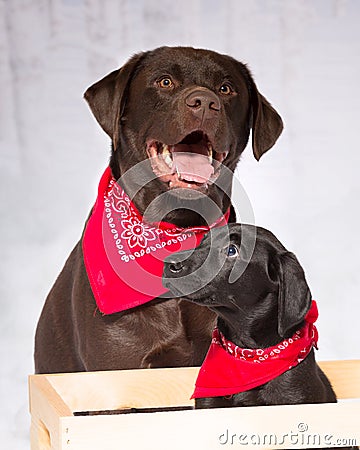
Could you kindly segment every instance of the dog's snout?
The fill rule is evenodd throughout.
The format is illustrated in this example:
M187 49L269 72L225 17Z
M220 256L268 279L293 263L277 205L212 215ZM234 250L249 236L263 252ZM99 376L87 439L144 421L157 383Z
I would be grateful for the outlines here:
M173 273L177 274L182 271L183 267L182 263L178 261L179 262L173 261L168 264L169 271Z
M194 115L201 117L211 116L215 113L219 111L221 107L219 98L216 94L209 90L196 89L191 92L185 99L186 106L191 110Z

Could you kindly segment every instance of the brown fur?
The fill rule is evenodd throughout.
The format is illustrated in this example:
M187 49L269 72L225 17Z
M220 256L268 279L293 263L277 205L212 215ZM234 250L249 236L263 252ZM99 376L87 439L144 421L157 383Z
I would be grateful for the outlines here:
M199 128L211 138L217 148L230 151L223 164L233 171L248 141L251 127L254 156L258 159L273 146L282 130L282 122L280 117L258 90L246 66L230 57L205 50L164 47L136 55L120 69L113 72L89 88L84 94L96 119L112 141L111 169L115 178L119 178L130 168L147 158L145 148L148 137L171 144L179 142L183 136ZM215 317L213 313L196 305L176 299L165 300L155 299L146 305L121 313L104 316L97 309L84 266L81 239L72 252L48 296L37 327L35 342L35 369L37 373L84 371L167 366L200 365L208 348ZM182 208L164 215L159 204L150 211L155 221L164 220L183 226L201 225L202 221L194 206L187 209L181 202ZM170 188L160 180L154 180L142 188L133 200L141 214L161 194ZM193 89L200 89L212 97L217 97L220 107L215 112L204 109L202 119L185 101ZM210 186L207 193L224 213L230 206L230 195L226 195L215 186ZM224 97L218 88L229 77L234 86L236 94ZM171 76L174 82L174 89L166 91L160 89L158 79L163 75ZM125 187L128 193L132 191L135 180L128 180ZM231 176L226 181L231 192ZM233 213L229 221L236 220Z

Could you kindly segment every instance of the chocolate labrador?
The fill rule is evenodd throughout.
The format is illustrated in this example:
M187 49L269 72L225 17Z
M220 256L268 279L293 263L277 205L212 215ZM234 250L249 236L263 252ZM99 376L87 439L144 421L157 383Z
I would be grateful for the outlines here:
M111 73L85 91L85 97L97 121L111 139L112 145L109 173L122 189L120 196L125 192L131 200L132 210L139 217L146 213L146 223L165 222L175 227L194 227L203 226L216 220L219 211L225 215L230 213L229 222L234 221L234 213L231 207L231 186L233 172L248 141L251 128L253 153L257 160L274 145L283 128L281 117L259 92L247 67L233 58L210 51L185 47L162 47L152 51L136 54L122 68ZM175 298L150 297L148 302L126 309L108 314L98 308L85 264L82 237L72 252L48 296L38 323L35 339L35 371L41 373L124 369L148 367L200 365L207 351L215 318L214 313ZM144 223L138 220L136 229L129 220L121 236L128 239L130 226L133 233L138 233L136 243L142 247L145 238L154 240L157 230L146 231ZM205 220L200 205L205 197L218 207L211 210ZM111 288L114 296L115 287L103 281L100 267L97 279L92 281L103 289ZM133 175L131 169L143 163L147 166L144 172L140 171ZM121 300L125 295L120 289L115 295ZM140 289L147 283L140 277L138 283ZM87 221L87 228L93 216L94 209ZM166 196L171 196L171 209ZM152 177L143 174L151 170Z
M194 395L197 408L336 402L335 394L327 378L315 361L314 351L317 341L317 332L314 323L317 317L316 303L311 300L311 295L302 268L294 255L286 250L272 233L262 228L249 225L231 224L209 232L195 251L182 252L169 256L164 265L164 283L175 295L199 305L205 306L218 315L217 324L210 349L199 374ZM199 289L199 282L211 270L212 281Z

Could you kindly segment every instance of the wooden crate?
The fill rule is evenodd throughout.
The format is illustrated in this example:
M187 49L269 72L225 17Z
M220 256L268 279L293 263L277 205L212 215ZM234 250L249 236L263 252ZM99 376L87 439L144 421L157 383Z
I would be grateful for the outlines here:
M130 450L134 449L155 450L190 450L251 447L255 445L259 448L301 448L360 445L360 361L334 361L319 363L332 382L340 401L336 404L300 405L233 408L204 410L180 409L193 407L191 396L198 368L159 369L41 375L33 375L29 377L31 424L31 450ZM119 414L105 414L104 410L125 410L134 412ZM76 415L85 411L102 411L102 414L88 415ZM161 411L157 408L170 408L171 411ZM156 412L149 412L148 408L155 408Z

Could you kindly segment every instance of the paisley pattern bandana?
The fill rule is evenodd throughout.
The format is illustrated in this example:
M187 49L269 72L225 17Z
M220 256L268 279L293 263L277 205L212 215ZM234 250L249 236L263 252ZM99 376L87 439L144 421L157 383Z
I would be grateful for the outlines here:
M192 398L227 396L246 391L268 382L301 363L308 355L313 347L317 348L318 333L314 323L318 317L318 311L316 302L312 300L312 305L305 318L305 325L290 338L285 340L274 346L262 349L249 349L241 348L226 339L216 327L214 331L211 346L200 370L196 382L196 386Z
M104 314L110 314L136 307L152 300L168 291L162 285L163 262L165 258L176 251L192 249L199 245L203 237L211 228L226 225L229 217L229 211L210 226L186 228L180 228L170 223L163 222L153 223L145 223L141 215L125 192L112 176L109 166L100 180L97 199L85 228L82 244L85 265L90 284L99 310Z

